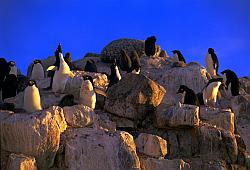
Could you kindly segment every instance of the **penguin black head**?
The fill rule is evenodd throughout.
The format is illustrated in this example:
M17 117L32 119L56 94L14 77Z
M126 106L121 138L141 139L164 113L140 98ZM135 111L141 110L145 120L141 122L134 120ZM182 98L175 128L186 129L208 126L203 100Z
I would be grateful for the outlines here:
M183 62L186 63L186 62L182 54L179 50L173 50L173 52L172 50L173 54L177 54L178 58L178 60Z
M84 81L89 80L91 83L94 88L94 86L93 78L92 77L88 75L84 75L83 78Z
M237 77L236 73L229 69L227 69L223 71L222 70L221 74L227 74L225 75L232 76L230 75L235 76Z
M12 61L8 62L8 63L10 67L13 67L17 64L13 61Z
M57 48L56 51L59 51L57 52L62 53L62 48L61 43L59 43Z
M72 62L71 53L69 52L68 51L65 55L64 60L65 58L65 62L66 61Z
M35 64L41 63L41 60L37 60L39 59L35 60L32 62Z
M28 86L33 86L33 85L37 86L36 81L34 80L29 80L28 82Z
M210 54L216 53L215 52L213 48L209 48L208 51L209 55Z
M223 78L212 78L214 79L210 79L207 84L206 87L207 87L212 83L217 82L221 82L221 85L224 86Z
M155 47L156 37L155 36L152 36L148 37L145 41L145 53L147 56L151 56L155 55L156 51L156 45Z
M189 90L190 90L187 86L183 85L181 85L178 90L177 94L181 93L181 94Z
M156 38L155 36L151 36L149 37L145 40L153 43L155 43L157 39Z
M174 50L172 51L174 55L175 54L177 53L178 54L182 53L178 50Z

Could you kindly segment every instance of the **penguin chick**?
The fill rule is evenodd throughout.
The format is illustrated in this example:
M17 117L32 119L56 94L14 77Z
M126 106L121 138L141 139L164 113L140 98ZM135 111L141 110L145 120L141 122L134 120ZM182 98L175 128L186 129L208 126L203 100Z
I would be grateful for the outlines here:
M198 106L200 106L199 101L196 95L193 90L184 85L181 85L178 90L177 94L179 93L183 94L183 99L184 99L182 103L185 104L193 105Z
M37 87L36 82L34 80L30 80L28 82L28 86L25 88L24 93L24 105L23 109L27 111L28 112L34 112L42 110L40 95L39 90Z

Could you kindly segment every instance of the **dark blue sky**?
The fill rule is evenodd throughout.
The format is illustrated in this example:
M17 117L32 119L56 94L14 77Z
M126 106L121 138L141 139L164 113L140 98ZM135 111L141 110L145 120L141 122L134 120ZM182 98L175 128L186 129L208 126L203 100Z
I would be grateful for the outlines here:
M26 75L26 68L31 61L36 58L45 58L53 53L58 43L61 42L63 47L64 52L69 51L73 54L73 60L81 58L88 52L93 52L100 53L103 47L111 41L120 38L127 38L144 39L152 34L158 38L157 43L171 55L171 50L176 49L181 50L187 61L197 61L204 65L205 56L208 48L212 46L215 50L219 59L220 65L219 71L228 68L232 69L240 76L250 76L249 62L250 63L250 0L202 0L137 0L0 0L0 56L3 56L9 60L15 60L22 71Z

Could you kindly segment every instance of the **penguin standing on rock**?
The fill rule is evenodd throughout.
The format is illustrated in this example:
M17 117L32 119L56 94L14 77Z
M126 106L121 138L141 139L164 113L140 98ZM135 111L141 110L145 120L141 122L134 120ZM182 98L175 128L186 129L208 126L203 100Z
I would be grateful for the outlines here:
M128 73L132 65L131 59L130 58L127 53L123 48L121 51L121 57L119 63L121 70L126 71Z
M222 75L223 73L223 79L225 83L226 87L227 93L229 96L235 96L239 95L239 92L240 84L239 80L237 76L232 70L227 69L221 72Z
M68 51L65 55L64 59L66 63L67 63L70 68L70 70L74 70L74 66L72 62L71 53L69 52Z
M86 63L84 70L84 71L89 72L93 72L97 73L97 67L94 61L95 60L89 59Z
M8 74L10 71L10 69L8 64L6 60L4 59L6 58L0 58L0 92L2 90L3 84L5 78Z
M120 81L121 79L121 75L119 71L119 69L117 65L116 59L114 59L110 67L111 73L109 77L109 81L108 88L109 88Z
M141 66L139 57L136 51L133 51L131 56L131 58L123 48L121 51L121 58L120 62L121 68L122 70L128 72L126 73L131 73L131 72L135 74L139 74L140 72Z
M131 58L132 64L130 69L130 73L131 72L135 74L139 74L141 70L140 58L139 57L136 51L134 50L132 53L132 57Z
M156 37L155 36L152 36L148 37L145 41L145 54L148 56L154 56L156 52L156 44L155 46L156 41Z
M79 104L82 104L87 106L93 109L95 109L96 103L96 93L95 93L93 81L92 77L88 76L84 76L83 79L80 91Z
M177 62L181 62L186 63L185 59L182 54L179 50L174 50L172 51L174 55L173 57L176 63Z
M15 74L13 75L17 76L17 70L16 63L13 61L11 61L7 64L9 64L10 70L9 74Z
M213 77L219 76L218 75L218 70L219 64L217 56L215 53L214 49L213 48L209 48L208 51L207 55L206 56L205 63L206 61L206 67L209 74Z
M214 107L216 106L217 99L217 95L219 90L219 87L222 85L224 85L223 80L223 78L212 78L214 79L210 79L207 84L204 88L202 92L202 97L203 101L200 101L200 103L204 103L206 106L210 105ZM201 95L200 93L199 95Z
M30 79L38 80L39 79L44 79L45 75L44 74L44 70L42 65L41 60L34 60L33 63L31 71L31 74Z
M24 109L28 112L34 112L42 110L40 95L39 90L37 87L36 82L34 80L30 80L28 82L28 86L25 88L24 93L24 104L23 109Z
M48 70L56 70L54 76L53 75L52 91L56 93L62 93L64 91L66 83L69 77L73 77L73 73L71 72L69 67L67 63L64 60L62 53L59 53L60 62L59 65L59 70L58 67L54 66L49 67Z
M199 101L196 95L193 90L184 85L181 85L178 90L177 94L179 93L183 94L183 99L182 103L185 104L193 105L198 106L200 106Z
M18 84L17 77L15 74L8 74L5 78L4 83L3 81L2 92L2 100L7 99L5 98L15 97L17 93Z

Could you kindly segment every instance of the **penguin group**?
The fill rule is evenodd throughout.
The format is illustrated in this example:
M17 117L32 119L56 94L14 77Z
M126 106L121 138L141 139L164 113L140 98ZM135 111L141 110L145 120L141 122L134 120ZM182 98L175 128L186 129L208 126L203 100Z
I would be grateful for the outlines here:
M50 90L56 94L64 92L66 84L69 78L74 76L73 70L77 69L89 72L98 73L96 62L92 59L87 59L84 69L77 68L72 62L71 53L69 52L65 53L65 57L63 57L62 47L60 42L54 53L55 59L55 63L47 68L45 68L44 64L41 60L37 59L33 61L29 77L26 88L24 90L24 104L23 109L29 112L39 111L42 110L42 104L38 87L36 81L43 79L46 77L50 77L50 85L46 88L41 90ZM228 69L221 72L222 76L218 74L219 65L218 58L213 48L208 48L207 53L205 58L206 68L210 78L201 92L195 94L195 92L186 85L181 85L176 93L184 95L181 103L198 106L203 105L216 107L219 92L222 87L225 89L227 95L231 96L235 96L239 95L239 80L237 76L233 71ZM141 74L143 70L141 66L141 58L136 50L120 49L120 57L114 58L110 64L110 74L106 74L108 79L108 84L106 92L102 91L95 86L93 78L90 76L84 75L82 78L82 83L80 88L79 103L88 106L93 109L95 109L96 101L96 93L105 96L107 91L121 80L124 74ZM4 58L0 58L0 86L1 96L3 101L7 98L13 97L17 95L18 77L18 70L14 61L7 62ZM166 61L169 57L165 51L160 49L156 44L157 40L155 36L149 36L144 42L144 55L151 58L161 57ZM176 49L171 51L173 52L172 62L183 63L182 67L185 67L187 63L181 51ZM68 94L61 100L59 104L61 107L74 105L75 103L73 94ZM175 66L181 66L179 64Z

